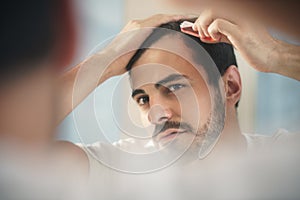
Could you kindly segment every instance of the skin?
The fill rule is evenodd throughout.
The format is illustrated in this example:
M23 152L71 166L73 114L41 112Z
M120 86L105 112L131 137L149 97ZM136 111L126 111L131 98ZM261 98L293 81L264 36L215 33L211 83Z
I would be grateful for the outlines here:
M27 156L39 159L43 158L41 162L55 159L55 163L62 167L68 169L72 168L74 170L66 170L72 173L81 174L87 177L89 169L89 164L87 156L84 151L75 145L67 142L58 142L53 139L55 126L60 121L66 116L91 92L98 86L110 78L125 73L124 67L128 62L134 52L127 52L128 46L135 45L137 48L147 35L143 33L131 35L136 43L133 44L131 39L121 34L104 50L94 55L76 67L65 73L57 80L57 72L50 66L61 66L68 62L67 58L55 56L59 54L69 53L73 52L73 45L67 45L62 53L60 48L53 49L53 54L43 62L37 64L42 65L41 70L34 71L2 89L0 107L6 112L1 112L1 119L5 119L0 128L1 138L11 149L22 152L28 152ZM226 143L217 146L214 151L217 154L225 149L230 150L224 146L230 145L235 152L240 143L239 130L234 107L239 98L241 86L238 72L234 66L223 76L224 82L229 83L224 85L235 86L232 94L228 92L227 101L227 120L232 123L225 123L224 133L227 129L229 134L222 134L221 140ZM130 22L124 29L122 33L127 33L132 30L136 30L146 27L154 27L167 22L186 18L186 16L160 15L156 15L144 20L134 21ZM194 127L193 117L179 114L179 107L176 106L177 112L172 119L189 121ZM28 120L32 122L40 121L39 126L35 123L29 123L27 127L15 126L15 120L20 118ZM204 101L204 98L198 98L200 103L199 106L201 111L209 108L209 101ZM193 83L194 87L198 87L196 91L203 91L207 90L202 81L195 78L198 84ZM107 66L105 60L110 59L118 55L124 51L125 54ZM201 126L206 121L209 111L205 111L200 115ZM30 95L23 95L22 98L28 98L28 101L19 101L15 103L18 96L22 94L28 94L29 91L35 92ZM11 112L7 108L13 108L18 104L18 110L22 110L22 112ZM71 32L60 29L63 38L68 36L64 35ZM44 90L35 90L37 85ZM224 87L230 92L232 87ZM186 110L185 102L181 109ZM169 66L173 66L173 63L165 63ZM73 91L74 86L79 90ZM163 61L157 60L157 64ZM8 135L3 135L6 133L13 133ZM174 58L176 61L184 62ZM148 30L146 33L151 34ZM149 55L150 58L154 56ZM192 71L184 73L191 73Z
M190 65L187 61L176 55L160 50L148 50L135 64L131 73L131 80L134 94L133 97L140 109L144 124L161 125L168 121L175 122L182 122L187 123L197 131L206 124L210 115L210 96L206 84L199 74L199 72ZM178 135L177 140L181 140L185 137L189 137L196 133L187 133ZM163 82L159 87L158 84L167 78L166 77L178 77ZM153 139L158 140L158 135ZM151 73L151 77L147 74Z
M102 83L111 77L125 73L124 67L133 54L133 52L126 52L126 43L131 44L128 46L133 46L138 47L141 41L142 41L149 35L149 31L145 34L140 34L144 37L137 37L139 34L124 38L121 35L114 40L105 50L94 55L76 67L61 76L61 88L63 95L61 111L58 115L59 122L61 120L69 113L91 92ZM218 145L215 149L227 149L222 147L231 146L233 152L237 145L243 149L243 145L239 145L245 143L239 135L240 131L237 120L236 113L234 106L238 100L241 92L241 83L238 71L233 65L227 71L223 77L227 98L227 114L224 132L228 132L228 134L222 134L220 141L224 141L224 144ZM131 30L139 29L145 27L151 27L156 26L161 23L164 23L181 18L178 16L169 16L157 15L145 20L136 20L129 22L122 32L124 34ZM255 54L248 53L247 50L253 47L247 43L241 43L240 38L235 41L238 41L240 45L240 51L245 52L245 56L249 55L249 61L254 62L258 62ZM123 51L125 54L113 62L106 69L104 60L113 58L116 53L115 49L117 49L119 54ZM249 39L250 43L256 37L252 35L246 35ZM78 91L73 92L73 87L78 88ZM235 42L230 42L236 47ZM290 73L290 71L286 69L286 73ZM82 81L75 82L76 79ZM260 68L262 72L265 69ZM214 150L214 152L218 152L218 150ZM266 57L262 56L264 60ZM234 145L227 145L232 143ZM232 37L226 37L230 39ZM129 38L135 38L133 40ZM270 69L269 72L273 72Z
M295 79L299 81L300 79L300 47L298 46L289 44L274 38L270 35L265 27L261 22L243 15L241 16L233 15L217 9L206 9L201 14L193 26L193 30L199 33L199 37L203 42L210 43L226 42L233 45L250 65L257 70L262 72L275 73ZM185 32L189 34L189 31L183 31ZM213 38L211 40L206 38Z
M57 142L54 138L56 125L81 102L91 92L99 85L111 77L125 73L124 67L131 57L133 52L126 54L106 67L105 60L126 51L127 44L139 46L147 34L140 38L134 35L134 40L124 40L121 35L109 46L105 50L94 55L76 67L59 77L57 71L53 70L53 66L64 66L70 63L74 48L72 18L68 6L64 8L64 12L57 15L57 23L60 28L56 31L59 36L56 41L57 44L49 57L37 65L41 65L39 69L18 79L1 86L0 101L0 129L1 155L5 154L10 158L16 158L20 167L24 169L41 165L41 169L49 169L44 172L50 174L57 172L63 172L57 181L63 180L73 177L75 182L81 182L73 175L88 176L89 166L87 156L80 148L73 144L66 142ZM226 100L226 119L225 126L218 144L208 159L223 157L224 153L241 152L245 147L245 142L241 136L234 106L241 96L241 83L239 73L235 66L230 66L222 78L225 86ZM175 109L170 113L174 120L189 121L192 125L193 117L180 114L177 99L172 97L172 101L167 101L162 94L152 85L144 85L145 89L152 100L155 96L156 104ZM124 30L125 32L146 27L155 27L163 23L187 17L158 15L145 20L131 21ZM195 78L191 83L191 87L206 94L200 97L197 93L198 105L201 111L207 109L209 104L203 81ZM192 76L192 70L181 59L173 59L189 68L180 72ZM155 58L157 63L163 62L164 59L158 57L157 53L152 51L153 55L146 58ZM200 120L203 125L208 115L200 115ZM187 106L184 96L179 100L183 99L182 110ZM79 88L79 93L73 93L74 85ZM157 112L152 112L151 122L153 122L154 115L158 116ZM165 63L170 66L179 67L174 63ZM78 77L85 81L76 83ZM144 62L149 64L149 60L139 60ZM196 81L200 85L194 85Z
M93 55L72 69L63 74L59 79L61 98L60 111L57 115L57 123L59 123L92 92L92 91L109 78L120 75L126 72L125 67L135 52L133 50L138 48L142 43L150 34L152 32L153 28L165 23L172 21L176 21L185 18L189 18L188 16L180 15L168 15L158 14L142 20L130 20L120 33L104 50ZM73 88L78 88L74 92Z
M67 1L63 1L64 4L62 13L57 13L58 22L56 31L57 37L54 42L54 46L50 53L35 63L25 63L23 64L38 65L37 70L29 72L0 86L1 90L0 97L0 132L1 154L9 158L18 158L22 155L21 167L29 164L29 168L50 162L58 168L57 172L69 172L64 174L66 179L80 175L87 178L89 173L89 162L87 156L83 150L74 144L55 140L55 129L59 122L63 119L99 85L111 77L122 74L126 71L124 67L131 57L134 52L127 52L128 47L133 46L138 47L151 32L151 28L141 33L126 34L126 37L121 34L104 50L94 55L76 67L61 75L57 69L61 69L65 65L70 63L74 52L75 34L73 24L73 17L70 11L71 7ZM155 27L167 22L186 18L186 16L172 15L156 15L144 20L131 21L124 29L122 33L124 33L148 27ZM122 53L126 53L113 63L107 64L106 60L112 58L117 57ZM78 93L72 91L74 87L80 88ZM81 82L77 82L82 77L86 81ZM82 72L83 77L80 76L78 72ZM132 37L136 38L133 43Z
M169 0L170 3L179 8L186 8L194 11L195 12L203 11L207 9L213 9L217 13L222 13L222 15L226 15L225 19L229 19L238 16L238 18L243 17L248 20L252 20L252 19L256 22L263 22L266 26L275 28L294 37L299 38L300 34L299 21L299 14L298 9L299 5L298 1L293 0L279 1L264 0L260 1L244 0L245 1L227 0L191 0L187 1L183 0Z
M168 142L175 140L180 145L184 145L192 140L195 140L190 148L198 152L204 135L206 131L204 127L208 125L211 113L211 106L210 95L206 83L198 71L188 62L179 56L162 50L152 49L146 51L134 65L131 72L131 78L133 93L132 97L137 103L140 109L142 118L146 123L158 126L163 123L169 122L182 122L192 125L196 132L186 132L182 134L178 134L175 138L170 138ZM210 157L220 156L229 153L235 153L239 150L244 153L245 147L245 142L241 135L236 114L235 103L239 100L241 92L241 84L239 72L235 66L231 66L222 78L225 84L226 96L226 104L227 108L226 113L225 126L218 144ZM180 78L163 83L161 87L157 86L161 81L175 74L182 76ZM166 145L165 140L161 140L159 134L153 138L160 146ZM185 44L178 38L172 38L178 42L178 45L184 48ZM163 37L158 43L165 39Z
M39 158L49 159L49 155L60 164L67 157L68 166L77 166L80 171L84 174L88 174L88 160L86 154L79 148L73 144L65 142L57 142L53 139L55 132L55 124L57 124L63 119L79 104L98 86L109 78L125 73L124 67L128 62L134 52L128 52L128 47L139 47L146 37L151 33L150 29L141 33L133 33L128 37L123 35L134 30L141 30L147 27L155 27L167 22L187 18L187 16L169 15L156 15L144 20L136 20L129 22L118 37L104 50L92 56L77 66L68 71L58 78L58 73L54 70L52 66L63 66L70 62L74 51L74 35L75 35L72 16L70 6L64 6L64 13L58 13L60 21L58 22L57 39L51 53L47 55L47 59L35 64L40 65L40 69L25 75L24 78L20 79L1 88L1 98L0 106L1 110L0 117L3 121L0 128L1 140L13 149L19 149L20 152L30 152L27 154L30 158L34 153ZM240 131L238 125L234 106L240 97L241 87L239 73L235 67L231 66L223 77L226 93L227 116L224 131L220 140L225 142L217 146L215 152L221 151L223 146L232 147L234 152L241 143L239 135ZM205 98L199 98L199 94L196 93L199 108L202 112L200 118L201 125L203 125L207 119L208 113L205 109L209 108L209 101L204 101ZM175 120L183 120L193 124L193 117L179 114L179 108L176 104L176 113L172 111L172 118ZM207 91L202 81L193 77L194 82L199 84L191 83L196 91ZM23 126L15 126L18 119L29 121ZM108 65L106 61L123 53L121 57ZM153 100L154 88L149 85L147 89ZM20 97L21 94L28 94L28 90L32 92L31 95L24 95ZM192 70L190 71L183 72L191 75ZM171 63L165 63L171 66L175 65ZM162 101L156 104L164 105ZM40 90L35 89L38 84ZM73 87L79 89L74 92ZM186 107L186 100L182 106ZM163 60L157 60L158 64ZM25 101L17 101L22 98ZM39 125L33 122L39 122ZM184 107L180 108L185 111ZM64 1L65 5L69 5ZM153 115L157 115L154 111Z

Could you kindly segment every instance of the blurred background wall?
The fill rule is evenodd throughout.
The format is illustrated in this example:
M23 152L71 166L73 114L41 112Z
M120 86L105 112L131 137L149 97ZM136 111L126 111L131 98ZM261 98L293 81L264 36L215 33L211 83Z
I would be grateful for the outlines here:
M284 128L292 132L300 132L300 83L296 81L277 75L260 73L249 67L247 63L236 53L240 72L242 77L243 87L242 97L238 111L239 118L242 131L248 133L271 134L275 132L278 128ZM136 113L130 115L138 115L137 111L128 111L127 104L129 100L126 93L130 92L129 87L126 83L120 86L120 77L116 77L103 84L92 94L72 113L63 121L58 130L58 138L75 142L79 142L90 143L98 141L115 141L124 136L119 136L119 129L122 124L126 125L128 118L128 112ZM86 58L92 49L108 38L118 33L127 22L132 19L141 19L157 13L184 13L186 11L175 8L169 5L163 0L74 0L78 33L78 48L77 55L74 60L73 66ZM286 41L300 44L275 32L272 32L275 36Z

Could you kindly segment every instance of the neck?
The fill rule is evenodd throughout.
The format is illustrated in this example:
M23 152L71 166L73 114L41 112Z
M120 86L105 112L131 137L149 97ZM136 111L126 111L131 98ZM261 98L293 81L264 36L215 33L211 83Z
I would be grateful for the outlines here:
M246 151L246 141L241 132L238 121L237 116L236 109L231 109L233 110L228 110L226 114L225 125L223 130L220 136L219 140L213 150L209 156L210 157L212 158L221 156L221 157L234 155L235 156L243 155Z

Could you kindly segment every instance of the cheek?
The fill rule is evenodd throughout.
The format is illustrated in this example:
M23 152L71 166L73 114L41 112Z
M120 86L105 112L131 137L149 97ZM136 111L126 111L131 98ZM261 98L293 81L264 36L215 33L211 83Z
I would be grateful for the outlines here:
M199 119L201 118L201 114L199 104L197 93L196 93L194 88L191 87L178 94L177 97L178 106L177 109L177 113L179 113L181 120L188 123L194 127L197 127L199 124Z
M200 110L200 118L201 124L205 124L210 116L211 114L211 97L209 92L206 86L198 90L201 92L197 92L198 105Z
M185 94L185 98L183 98L180 102L182 114L182 118L183 120L188 122L197 126L205 124L210 116L211 110L211 104L210 95L208 90L206 86L202 86L204 87L195 87L193 88Z

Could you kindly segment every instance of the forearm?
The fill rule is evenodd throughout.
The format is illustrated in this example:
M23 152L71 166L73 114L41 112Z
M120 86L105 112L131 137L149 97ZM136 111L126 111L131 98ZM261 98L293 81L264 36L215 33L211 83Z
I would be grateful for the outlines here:
M111 77L117 75L112 73L108 67L110 63L108 63L112 60L110 52L102 52L95 55L88 59L69 71L65 73L60 77L59 82L60 95L59 98L59 107L56 119L58 123L63 120L66 116L84 100L88 95L96 89L96 87Z
M61 121L93 91L97 86L113 76L120 75L126 72L125 66L133 55L135 51L153 31L153 28L170 21L177 21L188 16L176 15L155 15L144 20L137 20L129 22L121 32L108 46L105 50L94 55L78 66L63 75L59 81L60 95L61 96L57 116L57 122Z
M277 60L278 60L277 65L273 67L273 72L276 73L295 79L299 81L300 81L300 46L297 46L281 42L278 48L277 58L273 58Z

